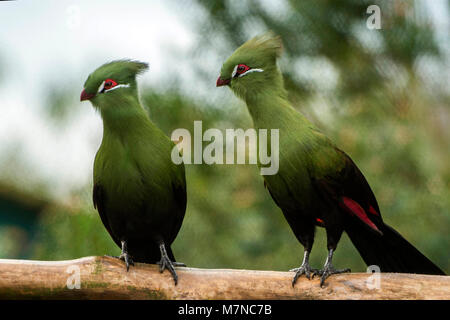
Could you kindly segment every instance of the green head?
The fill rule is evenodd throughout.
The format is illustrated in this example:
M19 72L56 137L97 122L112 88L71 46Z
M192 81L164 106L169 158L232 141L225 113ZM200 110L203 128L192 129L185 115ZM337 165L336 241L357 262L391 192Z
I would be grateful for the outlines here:
M84 85L84 89L81 94L80 101L90 100L93 105L101 109L107 106L114 105L114 101L121 101L126 96L137 96L136 76L148 69L148 64L146 63L130 60L116 60L102 65L89 75Z
M239 47L226 61L223 65L216 86L228 85L235 94L241 98L246 99L253 94L260 92L271 92L275 89L284 93L282 76L277 66L277 59L280 55L282 51L282 46L281 37L274 35L271 31L262 35L252 38Z

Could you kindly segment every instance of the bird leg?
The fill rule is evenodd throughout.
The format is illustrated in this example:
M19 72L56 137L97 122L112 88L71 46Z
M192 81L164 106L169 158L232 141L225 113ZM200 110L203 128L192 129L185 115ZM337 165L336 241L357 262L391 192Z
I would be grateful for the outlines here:
M156 263L160 266L160 273L161 273L166 269L168 269L172 275L174 281L177 286L178 278L177 274L174 268L176 266L181 266L185 267L186 266L184 263L176 262L172 262L168 256L165 246L164 242L161 242L159 246L161 254L161 260Z
M126 265L127 271L128 273L129 269L129 266L132 265L134 266L134 263L130 255L128 254L127 245L126 241L122 240L124 241L121 241L122 246L122 250L121 254L118 258L124 261Z
M318 274L321 276L320 287L322 287L324 283L324 282L330 275L334 274L338 274L343 273L350 272L352 271L348 268L342 269L335 269L333 265L332 264L332 259L334 251L333 249L329 249L329 251L323 270L320 270Z
M309 264L309 258L310 252L307 250L305 250L304 255L303 261L300 267L289 270L290 271L296 272L294 277L292 281L292 286L294 286L298 278L303 274L305 274L308 279L311 279L311 274L312 272L312 277L319 274L319 270L317 269L312 269Z

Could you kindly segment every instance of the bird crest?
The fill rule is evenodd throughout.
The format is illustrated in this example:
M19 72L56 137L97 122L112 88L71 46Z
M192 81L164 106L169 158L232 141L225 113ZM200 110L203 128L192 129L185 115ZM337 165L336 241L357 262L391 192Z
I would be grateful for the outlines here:
M221 72L221 77L225 79L227 78L231 78L233 74L234 68L240 64L243 64L249 66L253 69L257 68L262 70L276 66L276 59L282 54L282 44L281 37L276 35L271 31L270 31L255 37L249 40L239 47L227 60L223 65Z
M149 64L133 60L124 59L120 60L116 60L102 65L89 75L84 85L84 88L87 95L94 96L98 93L105 92L123 87L135 87L136 83L136 76L144 72L148 69L148 65Z
M258 93L268 93L279 96L286 96L281 73L277 66L277 58L282 54L282 44L281 37L270 31L249 40L239 47L225 62L222 67L220 75L216 82L216 86L228 85L236 95L245 99Z

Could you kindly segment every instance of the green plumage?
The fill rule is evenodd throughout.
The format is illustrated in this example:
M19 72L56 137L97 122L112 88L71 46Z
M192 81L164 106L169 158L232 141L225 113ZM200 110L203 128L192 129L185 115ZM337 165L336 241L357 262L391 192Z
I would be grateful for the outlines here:
M280 143L280 167L278 175L264 177L268 186L272 188L274 193L281 193L278 198L282 201L288 190L284 191L286 182L293 189L303 191L298 193L302 202L307 201L311 192L309 180L311 174L315 178L322 177L342 168L345 164L340 153L335 150L333 145L328 138L324 135L309 121L300 113L293 108L287 98L287 94L284 87L282 75L276 63L276 59L281 53L282 44L280 37L276 36L271 33L267 33L250 40L237 49L227 60L222 67L220 78L230 79L234 66L241 63L253 68L260 68L265 71L258 73L252 73L240 78L231 79L230 87L235 94L243 99L246 103L256 129L279 129Z
M321 285L330 274L345 272L350 270L337 270L332 266L331 259L343 232L346 231L363 258L368 265L378 265L382 271L440 274L443 272L418 251L394 230L383 223L377 202L366 180L349 156L339 149L307 119L293 108L288 100L281 73L276 63L282 48L281 39L270 32L247 41L224 62L217 84L219 86L227 84L236 95L245 101L256 129L279 129L279 171L274 175L264 175L265 183L272 197L283 213L297 238L305 248L305 255L302 265L297 269L293 284L301 274L318 274L322 276ZM314 240L314 232L317 225L326 229L329 254L323 270L311 269L308 261Z
M153 263L158 261L162 254L160 244L165 245L169 259L175 261L170 247L181 226L186 206L186 187L184 165L175 165L171 159L171 153L175 145L149 118L146 112L139 102L136 81L136 75L147 69L147 64L128 60L120 60L103 65L91 74L86 81L84 95L91 96L90 101L99 111L103 120L103 139L95 158L94 169L94 204L97 208L105 226L115 242L123 248L125 242L127 252L135 261ZM100 91L105 81L117 85L108 91Z

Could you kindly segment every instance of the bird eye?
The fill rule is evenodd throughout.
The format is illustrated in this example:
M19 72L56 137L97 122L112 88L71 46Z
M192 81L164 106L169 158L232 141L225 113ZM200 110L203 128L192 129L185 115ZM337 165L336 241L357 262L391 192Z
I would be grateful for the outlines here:
M239 64L236 71L237 71L237 74L242 74L246 72L250 69L250 67L244 64Z
M104 89L106 90L111 89L111 88L116 86L117 84L118 83L111 79L106 79L104 85Z

